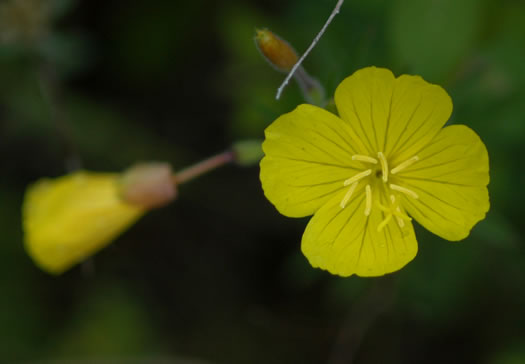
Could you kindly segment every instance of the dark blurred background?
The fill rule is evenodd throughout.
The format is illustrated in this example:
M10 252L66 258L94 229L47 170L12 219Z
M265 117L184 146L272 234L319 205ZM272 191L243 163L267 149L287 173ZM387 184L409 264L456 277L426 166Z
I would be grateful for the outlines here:
M0 0L0 363L332 363L455 363L512 364L525 363L525 256L524 245L525 167L525 0L347 0L327 33L305 63L306 69L323 83L330 96L341 80L365 65L385 66L399 73L419 74L429 81L441 84L455 100L452 121L471 126L487 144L491 165L491 211L464 242L449 243L416 226L419 245L418 257L401 271L382 278L340 278L310 267L300 251L300 240L307 220L282 217L262 195L257 168L224 167L181 187L179 199L166 208L153 211L89 261L56 278L38 270L23 250L20 211L25 188L40 177L62 175L78 167L96 171L119 171L140 160L170 161L177 170L225 149L233 142L247 138L263 138L263 129L277 117L302 102L300 90L293 83L278 102L274 94L284 76L276 72L260 57L253 40L256 27L269 27L303 52L327 18L336 0L244 0L142 1Z

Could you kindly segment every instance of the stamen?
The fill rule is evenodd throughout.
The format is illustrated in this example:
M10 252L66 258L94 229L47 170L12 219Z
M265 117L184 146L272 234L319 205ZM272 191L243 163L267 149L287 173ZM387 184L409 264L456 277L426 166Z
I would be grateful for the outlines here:
M358 182L354 182L350 187L349 189L340 203L340 207L343 209L345 208L352 195L355 190L356 186L357 186Z
M390 201L391 199L392 204L396 204L395 203L396 200L395 195L391 194L390 197Z
M352 177L344 181L344 186L348 186L368 176L373 172L371 171L373 170L369 169L363 172L359 173Z
M382 171L382 178L385 183L388 181L388 164L386 159L383 153L382 152L378 152L378 157L381 163Z
M396 219L398 224L400 228L404 228L405 224L404 220L398 216L396 216Z
M391 220L393 215L392 214L388 214L384 220L378 225L377 231L380 232Z
M395 190L405 194L415 199L418 199L419 197L417 193L411 190L401 186L393 184L391 184L389 185L392 190Z
M367 184L365 189L366 193L366 199L365 210L364 212L365 216L369 216L371 211L372 203L372 193L371 188L369 184Z
M353 155L352 158L352 160L356 161L355 160L363 162L371 163L376 164L378 163L377 159L374 158L369 156L363 155Z
M417 155L403 162L396 167L391 170L391 174L395 174L398 173L404 169L408 167L419 160L419 158Z

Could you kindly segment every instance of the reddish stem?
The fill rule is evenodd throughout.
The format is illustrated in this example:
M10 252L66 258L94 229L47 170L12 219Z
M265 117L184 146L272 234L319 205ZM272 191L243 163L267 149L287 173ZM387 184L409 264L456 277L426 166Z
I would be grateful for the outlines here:
M211 157L200 162L194 165L184 169L175 174L173 178L176 184L181 184L185 183L210 171L227 164L232 162L235 158L234 151L228 150L224 152Z

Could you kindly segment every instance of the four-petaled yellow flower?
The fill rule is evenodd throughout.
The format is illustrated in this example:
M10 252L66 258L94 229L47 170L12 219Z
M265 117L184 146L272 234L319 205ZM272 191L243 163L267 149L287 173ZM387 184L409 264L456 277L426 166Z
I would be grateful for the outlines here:
M418 76L403 75L397 78L387 69L368 67L356 72L341 83L335 93L335 101L340 117L315 106L301 105L291 112L280 117L266 129L263 147L265 156L261 162L261 181L266 196L282 214L291 217L302 217L314 214L307 226L302 239L302 250L312 265L342 276L378 276L398 270L414 258L418 249L412 222L412 217L430 231L448 240L455 241L465 238L476 223L484 218L489 208L488 186L489 168L487 149L475 132L463 125L444 126L452 111L452 100L441 87L428 83Z

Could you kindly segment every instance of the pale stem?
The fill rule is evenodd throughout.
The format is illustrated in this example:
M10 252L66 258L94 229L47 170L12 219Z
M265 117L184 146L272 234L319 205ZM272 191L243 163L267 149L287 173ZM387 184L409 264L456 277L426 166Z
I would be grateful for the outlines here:
M200 176L217 168L232 162L235 160L235 155L233 151L229 150L211 157L178 172L173 176L174 182L177 184L182 184L192 180Z
M277 101L281 95L283 90L289 82L306 57L311 51L319 41L322 36L333 19L339 12L344 0L338 0L338 1L334 9L324 25L313 41L309 47L293 67L277 91L276 97Z

